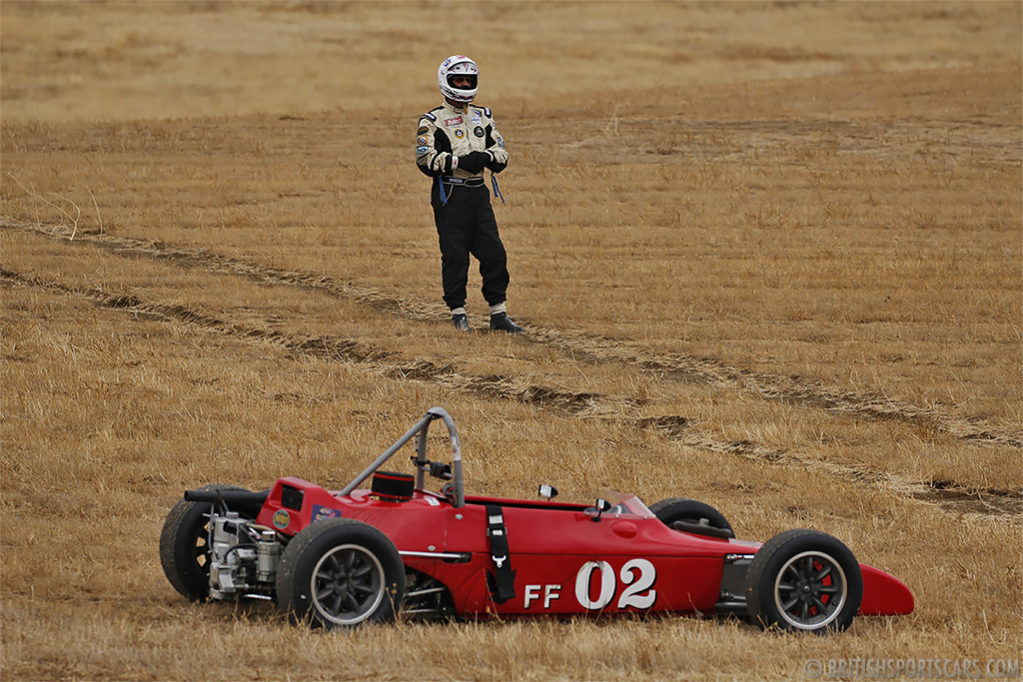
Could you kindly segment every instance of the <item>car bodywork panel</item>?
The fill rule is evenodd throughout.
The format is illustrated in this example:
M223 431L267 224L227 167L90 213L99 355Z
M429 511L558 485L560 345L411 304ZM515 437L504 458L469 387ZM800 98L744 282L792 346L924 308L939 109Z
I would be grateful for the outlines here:
M407 567L432 577L449 590L457 615L498 616L673 612L743 612L743 596L726 587L741 581L743 570L762 543L710 537L674 530L662 523L634 497L625 497L615 511L599 515L586 506L548 501L529 501L466 496L461 507L442 495L418 489L406 501L385 501L361 488L342 495L298 478L281 478L270 491L256 522L289 537L318 520L337 517L356 519L380 529L392 540ZM899 581L881 570L861 564L865 589L860 614L905 614L913 610L912 593ZM496 599L492 585L495 563L488 536L487 508L502 510L515 596L505 600ZM733 575L726 579L725 570L731 563Z

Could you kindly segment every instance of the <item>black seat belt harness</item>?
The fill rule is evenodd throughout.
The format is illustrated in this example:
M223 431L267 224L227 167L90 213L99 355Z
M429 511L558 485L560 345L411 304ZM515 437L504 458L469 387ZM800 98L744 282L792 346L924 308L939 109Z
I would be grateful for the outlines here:
M487 572L488 584L492 597L496 603L501 604L515 597L514 580L515 572L512 570L502 509L496 505L486 505L487 519L487 533L489 540L492 561L494 565L493 570Z

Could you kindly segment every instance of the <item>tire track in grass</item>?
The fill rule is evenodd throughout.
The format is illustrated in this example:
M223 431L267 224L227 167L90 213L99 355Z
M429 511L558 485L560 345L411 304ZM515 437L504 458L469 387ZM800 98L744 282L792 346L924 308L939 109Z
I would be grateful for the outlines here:
M674 415L637 420L637 425L662 432L666 437L688 446L728 455L742 457L758 463L785 464L891 491L897 494L937 505L950 512L1003 518L1007 516L1018 524L1023 518L1023 491L975 488L960 485L952 481L936 481L918 482L890 472L873 470L823 459L803 452L767 448L750 440L730 441L716 439L689 429L688 420Z
M710 385L745 392L770 401L779 401L818 407L834 413L856 415L873 420L891 420L932 427L956 438L988 445L1023 449L1023 434L989 428L978 422L892 399L884 395L842 390L799 376L778 376L732 367L716 359L684 355L646 356L632 352L613 341L587 338L548 330L538 330L535 335L544 337L546 343L572 353L588 353L595 363L614 361L684 383Z
M1023 449L1023 433L988 428L983 423L892 399L887 396L839 389L799 376L785 377L732 367L717 359L678 354L661 356L635 353L614 340L590 337L570 332L530 326L524 342L553 347L578 361L594 364L618 363L682 383L710 385L748 393L770 401L779 401L819 407L834 413L855 415L874 420L892 420L935 428L958 439L986 445ZM0 227L35 232L55 238L70 239L121 254L164 260L213 273L243 276L265 284L294 286L317 290L385 312L420 321L438 321L448 313L442 306L403 299L360 284L306 272L277 269L217 254L207 249L185 249L155 241L85 232L76 233L64 226L26 223L0 217Z
M534 384L523 386L510 377L495 375L464 375L452 364L439 364L419 358L407 359L397 352L373 348L352 340L327 336L310 337L247 326L183 306L149 302L131 294L105 292L98 288L80 288L0 268L0 279L8 284L34 287L84 299L96 305L165 320L176 321L227 337L273 344L292 353L334 362L355 363L394 379L423 381L442 385L458 391L488 398L509 400L585 418L596 418L659 432L665 437L691 447L733 456L740 456L755 462L798 467L860 483L883 488L954 511L1000 517L1006 515L1018 516L1023 510L1023 494L1013 491L969 489L949 482L917 483L887 472L866 471L857 467L828 461L798 452L770 449L748 440L732 441L715 437L696 428L688 418L675 415L643 418L624 416L642 403L630 398L588 393L576 393Z
M81 288L23 274L0 267L0 281L39 288L82 298L101 307L124 310L156 319L175 320L222 336L270 343L293 353L329 361L359 364L390 378L420 380L444 385L453 389L486 397L510 400L549 409L556 409L572 415L594 416L606 413L617 413L634 407L638 401L627 397L615 397L585 392L573 392L547 386L524 384L511 377L496 374L482 375L463 374L452 364L441 364L420 358L407 358L396 352L372 347L353 340L330 336L305 336L249 326L176 304L165 304L146 301L133 294L109 293L97 287Z

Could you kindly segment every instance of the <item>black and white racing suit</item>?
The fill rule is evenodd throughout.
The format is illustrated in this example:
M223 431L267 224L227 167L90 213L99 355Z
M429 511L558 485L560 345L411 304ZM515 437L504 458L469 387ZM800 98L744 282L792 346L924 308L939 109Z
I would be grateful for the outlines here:
M435 179L431 191L431 199L442 255L442 278L445 302L451 310L464 306L470 253L479 261L483 296L491 306L504 303L509 279L506 254L490 203L490 193L484 183L483 170L471 172L459 167L457 159L476 151L488 154L483 167L499 174L507 166L508 154L489 109L471 104L463 107L457 107L446 101L442 105L421 116L418 125L416 143L416 163L421 172Z

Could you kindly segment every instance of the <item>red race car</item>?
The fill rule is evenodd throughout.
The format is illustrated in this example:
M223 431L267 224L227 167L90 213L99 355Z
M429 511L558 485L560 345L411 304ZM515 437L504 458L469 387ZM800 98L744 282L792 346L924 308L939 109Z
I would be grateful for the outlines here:
M268 490L256 492L219 484L187 491L166 518L160 541L161 564L173 588L191 600L254 598L270 600L299 619L326 628L408 617L582 615L670 612L748 616L765 627L817 632L843 630L856 615L907 614L913 610L913 596L902 582L879 570L859 563L843 542L823 533L806 529L782 532L764 544L737 540L727 520L710 505L678 497L646 506L634 495L607 496L589 505L554 502L555 488L541 485L538 501L467 496L464 492L460 440L448 412L435 407L342 490L333 492L298 478L281 478ZM427 431L438 418L447 426L452 452L450 463L427 460ZM403 446L414 441L413 475L379 470ZM438 493L425 489L427 475L443 482ZM358 487L371 478L369 490Z

